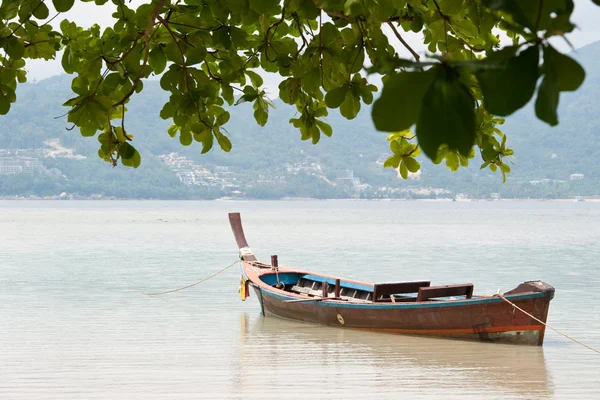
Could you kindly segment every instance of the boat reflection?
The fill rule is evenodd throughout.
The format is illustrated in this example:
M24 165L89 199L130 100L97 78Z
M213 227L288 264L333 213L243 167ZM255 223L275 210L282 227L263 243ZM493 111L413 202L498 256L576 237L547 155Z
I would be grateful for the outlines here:
M239 374L235 379L251 399L258 383L271 384L279 380L288 386L297 384L302 393L328 396L384 394L402 393L428 398L445 398L468 395L484 398L510 397L515 398L553 398L553 386L547 370L543 349L539 347L510 345L407 336L333 328L244 313L241 316ZM269 377L268 383L259 378L264 374Z

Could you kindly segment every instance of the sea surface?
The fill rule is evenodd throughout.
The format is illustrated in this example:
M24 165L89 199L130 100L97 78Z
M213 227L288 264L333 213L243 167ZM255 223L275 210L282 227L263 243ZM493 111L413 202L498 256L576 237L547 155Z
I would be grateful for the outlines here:
M247 237L255 253L265 260L277 253L280 263L366 281L431 280L433 284L474 282L476 294L506 292L526 280L544 280L557 288L547 323L594 347L600 348L600 204L587 202L448 202L388 201L172 202L144 201L0 201L0 399L404 399L600 399L600 355L548 330L543 348L414 337L331 328L261 316L256 296L240 302L238 265L201 284L179 292L149 298L140 293L172 290L193 283L233 263L239 255L228 224L227 212L241 210Z

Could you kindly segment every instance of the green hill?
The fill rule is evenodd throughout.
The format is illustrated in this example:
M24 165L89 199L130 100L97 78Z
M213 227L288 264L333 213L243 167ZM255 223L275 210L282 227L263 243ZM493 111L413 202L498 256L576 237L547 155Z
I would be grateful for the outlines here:
M421 188L446 189L445 197L460 193L483 198L497 192L502 197L547 198L600 195L600 146L595 141L600 123L596 110L600 104L600 72L593 68L595 60L600 60L600 41L580 49L574 55L586 67L587 77L580 91L561 95L559 127L552 128L537 120L530 105L508 119L503 129L509 135L509 143L516 152L508 182L502 185L500 175L479 170L480 161L476 158L470 167L453 173L442 166L434 166L422 156L422 173L419 180L404 181L393 171L383 169L376 161L389 152L384 133L375 131L370 118L370 110L365 108L354 121L348 121L334 111L327 119L334 129L332 138L323 137L318 145L300 141L299 134L288 122L295 110L277 100L266 127L261 128L254 122L251 105L245 104L231 108L232 118L226 127L233 143L232 152L224 153L218 148L202 156L199 143L185 147L165 133L170 122L161 120L158 114L168 97L156 81L148 81L142 94L134 97L126 121L129 131L135 136L134 143L142 154L142 166L136 170L123 167L112 168L97 157L98 142L92 138L82 138L76 130L69 131L61 104L70 97L70 76L58 76L35 83L20 85L18 100L0 126L0 149L26 149L46 147L43 142L56 137L64 147L75 149L76 153L88 157L83 160L42 157L44 170L30 174L0 175L0 196L25 195L56 195L62 192L84 196L99 194L103 196L152 198L212 198L234 194L261 198L298 197L346 197L359 195L363 197L416 197L428 195ZM196 164L198 168L206 168L214 179L224 178L228 185L183 185L173 169L164 164L157 156L176 152ZM354 177L369 185L359 192L355 185L331 185L346 170L352 170ZM570 182L569 177L573 173L585 174L584 180ZM217 167L227 167L225 172L216 173ZM378 191L379 186L389 188L387 192Z

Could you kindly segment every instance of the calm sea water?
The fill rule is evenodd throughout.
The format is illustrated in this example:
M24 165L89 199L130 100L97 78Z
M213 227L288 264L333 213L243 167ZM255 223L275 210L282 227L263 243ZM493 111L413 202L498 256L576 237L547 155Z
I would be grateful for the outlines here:
M558 290L550 308L548 323L593 346L600 347L600 203L499 202L454 203L330 201L258 202L0 202L0 399L345 399L354 398L591 399L600 399L600 356L548 330L543 348L432 339L343 330L262 317L255 296L242 303L238 296L239 272L236 266L207 282L184 291L158 297L142 296L140 292L168 290L190 284L237 260L237 249L228 225L227 212L241 210L248 239L255 253L265 259L277 253L281 263L367 281L430 279L435 284L474 282L477 293L506 291L526 280L542 279Z

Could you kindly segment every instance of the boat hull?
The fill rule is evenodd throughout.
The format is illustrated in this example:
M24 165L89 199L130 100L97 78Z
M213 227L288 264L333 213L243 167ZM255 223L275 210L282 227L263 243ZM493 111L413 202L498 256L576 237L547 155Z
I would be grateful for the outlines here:
M437 337L532 345L543 345L545 326L522 312L515 309L499 297L477 300L442 302L435 304L364 304L329 301L293 302L287 296L256 286L255 290L264 314L299 321L348 328L401 334L433 336ZM525 294L511 297L511 302L545 322L553 292Z

